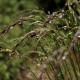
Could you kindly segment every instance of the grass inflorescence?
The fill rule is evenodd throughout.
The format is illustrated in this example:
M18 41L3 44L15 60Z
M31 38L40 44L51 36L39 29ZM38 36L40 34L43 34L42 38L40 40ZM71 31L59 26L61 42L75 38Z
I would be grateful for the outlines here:
M77 7L72 7L70 4L72 3L68 3L68 9L66 10L62 10L54 12L53 13L46 16L47 15L43 12L38 10L28 11L22 11L21 14L25 13L28 16L25 16L12 23L10 26L6 27L5 28L1 33L0 31L1 40L3 40L3 41L0 41L0 45L1 45L0 49L0 53L10 53L7 60L18 59L16 58L20 59L19 66L19 70L22 70L22 72L20 72L18 71L18 77L22 80L23 80L24 77L27 80L31 80L32 78L31 79L27 78L31 75L27 76L26 77L27 73L29 73L30 72L34 79L35 80L79 80L80 78L80 53L80 39L79 41L80 35L80 13L79 8L80 8L79 4L77 0L75 0L75 4L73 4ZM33 29L28 32L22 32L23 34L17 38L9 41L9 43L4 41L4 40L2 38L3 36L1 35L5 34L5 37L7 34L5 33L7 33L13 28L18 27L15 25L21 25L25 24L26 26L26 22L28 24L26 27L28 26ZM34 69L29 65L34 65L34 63L36 68L35 71L37 72L34 72ZM18 42L12 46L12 45L9 44L13 42ZM22 53L21 50L25 50L26 53ZM76 10L75 12L75 8L77 8ZM1 54L2 57L3 54ZM13 68L15 66L14 64ZM27 68L28 70L28 71L26 70ZM22 75L26 74L25 75L25 76ZM27 49L24 49L25 48Z

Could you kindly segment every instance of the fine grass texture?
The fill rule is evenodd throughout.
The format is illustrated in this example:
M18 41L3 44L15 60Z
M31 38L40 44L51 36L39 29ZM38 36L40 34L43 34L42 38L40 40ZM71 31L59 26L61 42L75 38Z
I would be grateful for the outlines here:
M21 15L23 16L12 23L12 24L4 28L0 34L0 58L2 61L1 63L0 61L0 65L4 65L3 66L5 70L4 71L0 69L1 70L0 75L2 75L0 78L0 80L5 80L5 78L3 76L5 73L6 80L28 80L80 80L80 5L78 1L76 0L73 1L68 3L67 4L68 9L66 10L62 10L51 13L53 14L46 15L43 11L39 10L27 10L21 11L21 13L17 15ZM9 37L8 34L12 32L9 31L15 31L15 29L18 35L17 29L20 30L26 30L20 32L18 37L10 39L6 42L4 39L6 38L4 37ZM6 63L5 65L5 62L3 63L3 60L7 62ZM26 16L23 15L25 12ZM27 31L27 29L26 27L29 27ZM25 25L23 28L22 25ZM7 63L8 66L6 66ZM14 76L17 75L16 77ZM27 26L26 25L27 23Z

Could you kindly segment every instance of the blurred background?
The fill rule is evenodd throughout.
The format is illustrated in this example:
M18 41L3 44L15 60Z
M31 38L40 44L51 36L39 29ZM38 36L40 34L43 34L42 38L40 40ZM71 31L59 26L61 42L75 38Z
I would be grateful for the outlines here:
M12 16L14 16L20 12L22 10L27 10L32 9L30 10L34 9L38 9L37 8L35 0L9 0L11 1L7 0L0 0L0 26L3 25L9 24L10 20L15 18L17 17L12 18L14 17Z

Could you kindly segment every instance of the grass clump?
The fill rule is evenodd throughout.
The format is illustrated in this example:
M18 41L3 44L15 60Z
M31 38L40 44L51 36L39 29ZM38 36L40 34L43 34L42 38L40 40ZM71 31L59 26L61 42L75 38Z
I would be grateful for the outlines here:
M0 34L1 38L0 43L0 59L3 61L0 61L0 64L3 64L3 66L4 67L0 68L1 72L0 75L2 75L1 78L0 76L1 80L17 80L17 78L21 80L25 79L26 80L66 80L79 80L80 78L80 58L79 60L80 54L80 39L79 41L80 35L80 14L79 7L80 9L79 2L76 0L73 1L68 3L67 4L68 9L66 10L62 10L54 12L51 14L47 15L42 11L39 10L27 11L26 10L21 12L22 14L25 12L26 12L26 16L23 15L23 16L9 26L4 28L2 32ZM6 39L12 35L12 32L9 31L13 30L16 31L18 30L19 35L18 35L12 38L12 37L7 40L9 41L5 41L5 39ZM4 73L6 77L4 79L3 77ZM16 35L15 32L14 34ZM14 76L17 75L16 77ZM16 65L17 63L17 67ZM9 67L10 65L10 69ZM31 66L32 65L34 66Z

